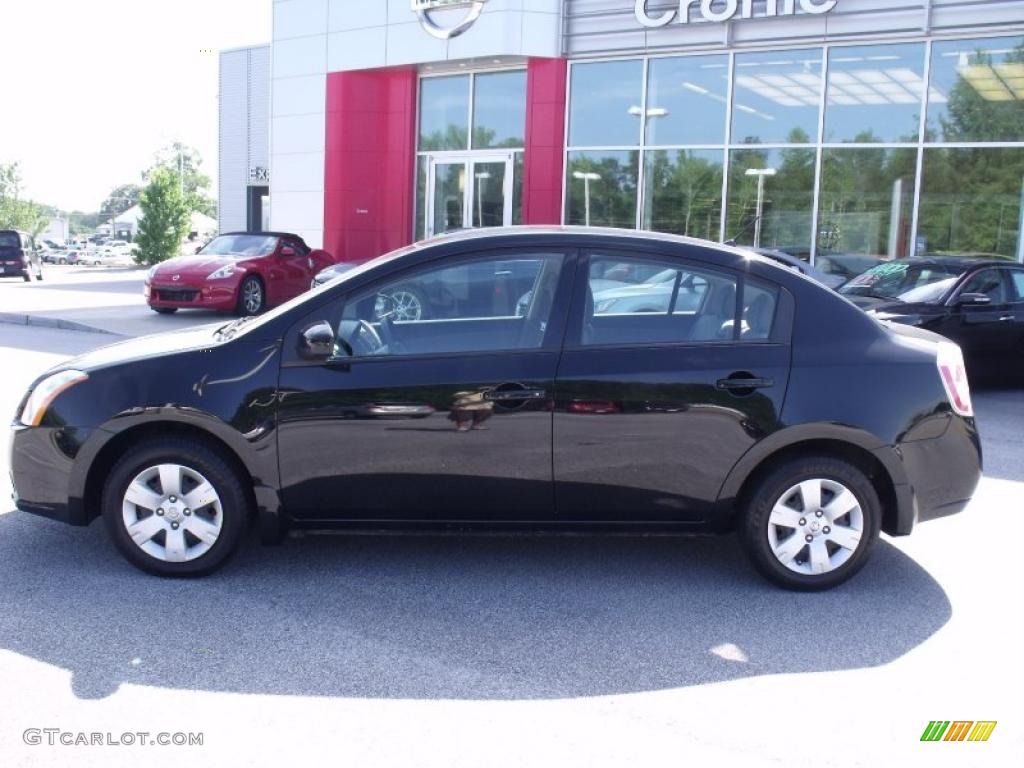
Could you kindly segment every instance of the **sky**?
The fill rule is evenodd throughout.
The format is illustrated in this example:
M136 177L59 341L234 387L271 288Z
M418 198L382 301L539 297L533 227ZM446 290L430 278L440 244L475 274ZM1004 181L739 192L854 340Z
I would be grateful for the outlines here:
M23 181L23 196L67 210L96 211L112 189L123 183L140 183L140 173L151 165L156 151L176 140L198 148L216 196L219 49L270 42L272 0L0 0L0 163L19 162Z

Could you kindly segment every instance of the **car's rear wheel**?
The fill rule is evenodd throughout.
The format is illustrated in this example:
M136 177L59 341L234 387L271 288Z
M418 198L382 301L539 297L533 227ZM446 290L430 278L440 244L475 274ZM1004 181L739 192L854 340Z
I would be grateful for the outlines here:
M877 492L865 473L849 462L837 458L808 456L788 461L764 477L753 490L743 514L740 533L744 546L754 565L767 578L783 588L805 591L829 589L849 579L865 564L879 535L882 511Z
M160 314L172 314L177 312L179 308L171 307L151 307L154 311Z
M257 276L248 276L240 283L237 312L241 316L259 315L265 308L266 302L265 290L262 282Z
M224 564L236 549L249 519L250 503L241 479L226 458L201 441L184 438L163 438L136 444L113 467L105 484L102 501L102 511L109 533L120 552L136 567L159 576L200 576L210 573Z

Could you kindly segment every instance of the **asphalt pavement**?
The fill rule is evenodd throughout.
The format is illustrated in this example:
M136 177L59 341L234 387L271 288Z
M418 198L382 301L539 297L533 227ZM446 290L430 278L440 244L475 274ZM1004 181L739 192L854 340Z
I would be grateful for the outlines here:
M1024 538L1024 391L975 392L988 470L976 499L963 514L921 526L909 539L883 539L866 569L848 585L824 594L800 595L777 590L752 573L733 538L481 536L305 536L268 549L249 538L226 570L200 581L166 581L139 573L118 556L99 523L80 530L11 510L6 453L0 459L0 765L215 765L488 766L704 765L773 766L1017 765L1024 750L1024 603L1018 596L1024 565L1013 547ZM0 324L0 412L11 414L33 375L66 357L114 340L110 335ZM103 734L120 741L123 733L203 733L203 746L70 746L24 743L29 728ZM935 719L997 720L988 743L922 744L921 733Z

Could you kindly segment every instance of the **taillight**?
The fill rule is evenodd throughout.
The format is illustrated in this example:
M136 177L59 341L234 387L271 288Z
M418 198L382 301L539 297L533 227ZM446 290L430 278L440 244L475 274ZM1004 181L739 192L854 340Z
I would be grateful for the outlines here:
M973 417L974 413L967 374L961 349L956 344L948 343L940 343L938 349L937 364L940 376L950 402L957 414L967 417Z

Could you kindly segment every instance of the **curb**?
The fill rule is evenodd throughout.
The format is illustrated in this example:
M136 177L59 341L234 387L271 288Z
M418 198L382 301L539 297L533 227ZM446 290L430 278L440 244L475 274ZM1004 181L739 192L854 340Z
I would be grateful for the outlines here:
M26 314L6 313L0 312L0 323L23 325L101 334L113 336L122 336L124 335L81 323L43 316L38 316Z

